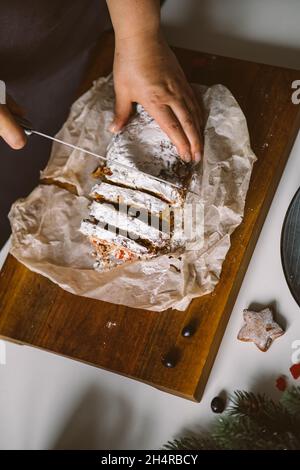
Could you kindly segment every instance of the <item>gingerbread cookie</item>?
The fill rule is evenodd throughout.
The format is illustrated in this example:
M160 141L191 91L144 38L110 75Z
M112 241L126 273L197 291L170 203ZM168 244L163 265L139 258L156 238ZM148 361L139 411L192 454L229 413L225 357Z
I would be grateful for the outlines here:
M273 320L273 314L270 308L266 308L258 312L244 309L243 313L244 321L245 322L243 326L239 332L237 338L242 341L254 342L257 347L262 351L267 351L275 339L284 334L284 330Z

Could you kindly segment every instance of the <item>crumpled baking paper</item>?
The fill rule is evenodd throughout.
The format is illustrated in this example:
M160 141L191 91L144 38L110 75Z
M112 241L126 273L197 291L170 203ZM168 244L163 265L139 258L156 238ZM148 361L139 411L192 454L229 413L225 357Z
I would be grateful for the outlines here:
M228 89L221 85L215 85L209 88L195 85L195 90L201 97L206 115L204 155L196 176L193 180L193 190L200 194L204 207L204 242L202 248L196 251L187 251L180 256L163 255L153 259L126 264L104 273L94 271L90 243L79 231L80 221L88 215L89 201L87 197L94 182L91 173L99 164L97 157L89 156L79 151L54 143L49 162L40 177L49 184L41 184L25 199L18 200L13 204L9 216L12 228L12 240L11 253L30 269L47 277L64 289L75 294L118 304L155 311L162 311L169 308L185 310L193 298L212 292L218 282L224 260L230 246L230 235L242 221L244 206L253 164L256 158L251 149L246 120L238 104ZM107 129L113 117L114 97L112 75L97 80L91 89L73 104L69 117L56 137L104 156L112 136Z

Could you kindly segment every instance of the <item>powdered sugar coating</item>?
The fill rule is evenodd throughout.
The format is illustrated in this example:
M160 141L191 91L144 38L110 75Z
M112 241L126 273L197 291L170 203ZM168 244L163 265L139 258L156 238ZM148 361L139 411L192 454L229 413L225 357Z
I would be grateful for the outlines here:
M244 310L243 313L244 320L245 322L238 334L238 339L242 341L247 341L254 342L257 347L262 351L267 351L275 339L284 334L284 330L273 320L273 314L270 308L266 308L258 312L249 310Z
M91 192L91 196L96 199L97 196L108 202L111 202L117 204L121 203L127 205L128 207L132 206L144 209L148 211L157 216L161 214L169 212L169 204L156 197L144 192L140 191L109 184L104 182L101 182L93 187Z
M124 184L129 187L145 190L157 195L174 206L181 204L184 200L185 186L184 181L191 175L191 167L183 163L179 156L175 147L153 118L145 111L141 105L138 105L136 114L123 130L114 136L108 147L107 154L107 166L113 173L107 176L107 180L113 181L117 183ZM161 178L167 182L165 183L157 181L150 177L148 178L144 173ZM168 184L168 181L183 189L182 191ZM122 164L128 168L121 167ZM128 167L133 169L129 171Z
M92 223L91 221L86 220L81 223L80 230L84 235L98 239L101 242L113 243L113 244L122 246L126 248L139 256L147 254L149 250L146 247L139 244L135 241L119 234L114 233L107 230L97 224Z
M138 217L131 217L126 214L116 210L112 205L106 204L101 204L97 202L93 202L90 211L90 215L103 224L109 224L114 227L118 227L118 228L131 236L129 237L136 240L143 239L151 243L155 248L162 248L166 247L170 239L170 233L163 232L151 225L151 226L146 223Z

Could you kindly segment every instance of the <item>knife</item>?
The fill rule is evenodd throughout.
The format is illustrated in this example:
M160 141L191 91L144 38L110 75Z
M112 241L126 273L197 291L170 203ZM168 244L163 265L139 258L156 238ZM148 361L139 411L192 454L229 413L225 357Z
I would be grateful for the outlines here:
M26 118L13 114L14 118L17 122L23 129L25 133L28 137L34 134L38 136L58 143L68 147L74 150L77 150L89 155L96 157L105 162L109 162L107 158L103 156L78 146L72 144L57 138L41 132L34 129L31 124ZM142 171L137 170L142 174L155 180L173 187L181 191L185 188L179 186L174 183L164 180L156 176L146 173ZM135 169L122 163L116 161L118 165L128 170L133 171L131 170ZM200 195L193 191L189 190L187 191L199 196ZM186 164L185 162L181 164Z

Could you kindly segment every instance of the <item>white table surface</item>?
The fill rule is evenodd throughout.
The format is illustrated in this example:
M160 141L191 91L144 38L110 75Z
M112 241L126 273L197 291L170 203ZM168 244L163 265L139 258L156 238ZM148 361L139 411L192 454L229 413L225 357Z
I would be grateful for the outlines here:
M280 395L273 383L280 374L287 374L291 363L293 341L300 340L300 310L289 291L284 278L280 257L280 233L284 217L290 201L300 184L299 162L300 154L300 134L295 144L257 245L233 311L201 403L197 404L162 392L138 382L33 348L6 343L6 365L0 365L0 448L44 449L50 448L147 449L155 449L184 429L205 426L214 416L210 410L210 400L223 389L230 393L235 389L269 390L275 397ZM242 343L235 339L242 322L242 310L248 307L253 301L263 305L275 305L287 328L285 335L275 341L267 353L261 353L252 343Z

